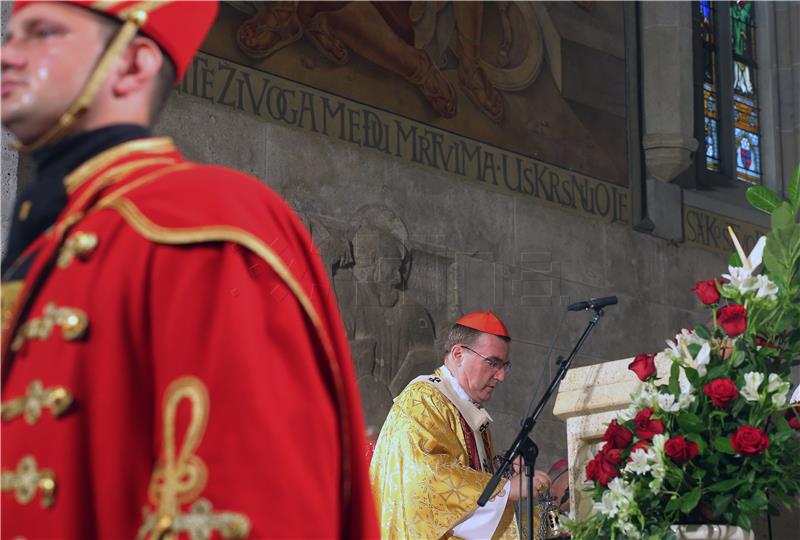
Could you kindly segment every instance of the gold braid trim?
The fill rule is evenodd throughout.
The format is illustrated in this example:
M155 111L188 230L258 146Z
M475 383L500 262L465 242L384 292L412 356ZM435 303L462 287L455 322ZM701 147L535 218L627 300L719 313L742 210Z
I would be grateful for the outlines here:
M187 228L169 228L158 225L149 220L129 199L122 197L115 197L112 196L101 201L95 209L111 208L119 212L125 221L145 238L156 243L179 245L207 242L230 242L243 246L260 257L278 276L289 288L314 326L326 354L335 386L341 432L343 480L342 485L343 506L349 505L351 476L349 459L351 454L348 437L350 412L346 407L343 380L333 347L314 306L302 287L279 256L266 244L254 235L244 230L230 226L214 226Z
M165 390L163 406L164 454L162 459L154 470L148 491L151 502L157 506L157 518L153 533L153 538L163 538L169 534L175 517L180 513L180 505L196 500L207 484L208 474L206 465L195 453L204 435L207 424L210 404L207 389L197 377L185 376L173 381ZM188 400L190 407L190 418L181 448L176 450L176 417L178 408L182 400Z
M28 144L16 143L15 148L21 152L31 152L50 142L66 132L74 123L91 105L100 87L113 64L136 35L140 27L146 23L147 13L141 10L130 13L99 61L78 97L62 115L54 126L32 143Z

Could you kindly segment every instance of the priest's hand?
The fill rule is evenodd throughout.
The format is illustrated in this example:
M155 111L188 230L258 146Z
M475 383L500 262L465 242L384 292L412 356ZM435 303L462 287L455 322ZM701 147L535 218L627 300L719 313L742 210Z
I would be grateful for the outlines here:
M509 488L510 486L509 500L516 502L527 497L527 479L524 474L524 470L519 470L516 474L509 479ZM543 471L535 469L534 474L533 483L535 492L534 496L538 496L548 490L551 482L549 476Z

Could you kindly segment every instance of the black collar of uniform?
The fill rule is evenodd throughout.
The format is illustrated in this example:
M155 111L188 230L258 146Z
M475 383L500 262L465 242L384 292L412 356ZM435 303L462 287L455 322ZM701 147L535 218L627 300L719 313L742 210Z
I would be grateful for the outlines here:
M50 145L45 146L32 154L32 158L36 166L36 183L40 184L44 182L59 180L63 187L63 179L81 164L98 154L108 149L131 140L150 136L150 131L142 126L126 124L120 124L105 127L71 136Z
M14 215L7 243L8 249L2 263L3 274L33 241L55 222L67 203L67 195L64 183L65 177L83 163L104 151L128 141L151 136L150 131L143 126L124 124L105 127L71 136L42 148L31 155L36 169L35 180L25 187L18 197L15 206ZM21 214L22 205L26 205L27 209ZM15 276L21 272L15 271Z

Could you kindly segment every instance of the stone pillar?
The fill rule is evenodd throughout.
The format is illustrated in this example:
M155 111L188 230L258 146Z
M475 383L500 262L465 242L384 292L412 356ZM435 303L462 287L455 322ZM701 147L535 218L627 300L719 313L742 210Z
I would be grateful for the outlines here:
M643 2L641 6L640 32L641 54L643 133L642 144L645 156L646 174L647 214L654 225L653 234L671 240L682 240L682 210L681 187L670 183L689 167L698 144L694 137L693 96L692 8L689 2Z
M17 185L18 153L12 149L10 144L14 137L3 128L0 140L2 148L2 155L0 159L0 167L2 171L0 200L3 204L0 213L0 250L4 256L6 249L6 240L12 217ZM5 40L5 27L10 15L13 4L9 2L0 2L0 38Z
M590 366L570 369L561 383L552 414L567 422L567 435L570 501L571 515L579 520L588 516L592 507L591 495L582 488L587 485L585 473L586 466L591 457L601 446L603 435L609 422L616 417L619 412L629 406L629 396L640 388L641 380L627 367L633 359L629 358ZM669 360L663 360L657 364L659 385L669 376Z

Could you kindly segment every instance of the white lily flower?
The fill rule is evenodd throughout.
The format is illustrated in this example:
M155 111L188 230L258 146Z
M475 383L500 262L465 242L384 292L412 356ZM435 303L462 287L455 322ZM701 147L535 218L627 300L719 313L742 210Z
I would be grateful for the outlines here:
M627 520L622 522L618 523L620 529L626 537L632 540L640 540L642 536L641 537L641 532L636 525Z
M656 494L660 493L666 473L666 467L662 461L658 461L658 453L656 453L656 457L657 461L651 465L651 472L653 479L650 483L649 488Z
M617 500L610 491L605 491L603 494L602 499L593 503L593 509L598 512L613 518L616 516L619 510L619 506Z
M657 392L654 385L649 382L645 382L640 386L638 390L631 395L631 402L634 407L654 407Z
M697 344L702 345L708 342L704 339L703 339L693 331L686 329L682 329L680 333L676 335L676 341L683 341L687 346L693 344Z
M785 406L788 400L787 393L788 395L788 391L786 392L782 392L776 393L771 396L771 400L774 407L779 408Z
M665 444L668 440L667 435L663 434L657 434L653 436L652 443L653 447L656 451L656 456L659 460L663 453Z
M768 378L767 391L770 393L775 392L781 389L784 385L789 386L789 383L784 381L782 377L776 373L771 373Z
M705 342L702 346L695 359L696 368L700 376L705 376L707 373L707 366L710 361L710 353L711 349L709 343Z
M671 394L659 393L656 397L656 401L658 406L662 411L669 412L676 412L681 409L675 401L675 397Z
M761 236L752 249L750 254L746 256L742 247L737 237L732 228L729 225L728 230L729 234L742 262L742 267L746 269L751 274L761 263L763 259L763 253L767 240L766 236Z
M633 500L634 494L634 489L630 484L620 477L616 477L609 482L608 487L611 493L622 503L629 503Z
M690 407L696 398L692 392L687 394L680 394L678 401L678 410L684 410Z
M636 405L631 405L626 409L618 413L618 419L619 423L625 422L633 419L638 412Z
M769 375L767 388L767 392L772 394L771 398L773 406L780 408L784 406L788 401L788 394L791 386L789 382L784 380L777 374L773 373Z
M775 300L776 296L779 291L777 285L764 275L760 275L756 277L757 292L755 297L760 298L766 298L770 300Z
M742 294L755 290L758 288L757 278L753 276L751 271L745 268L728 266L729 274L722 274L722 277L728 281L728 285L732 287Z
M651 462L654 458L653 454L647 450L641 448L638 449L630 455L630 460L626 465L624 470L641 475L651 471Z
M744 375L745 385L740 391L741 395L748 401L759 401L759 394L758 390L764 379L764 374L760 372L749 372Z
M679 378L679 382L681 394L679 395L677 405L679 410L687 409L695 400L694 388L689 381L682 369Z

